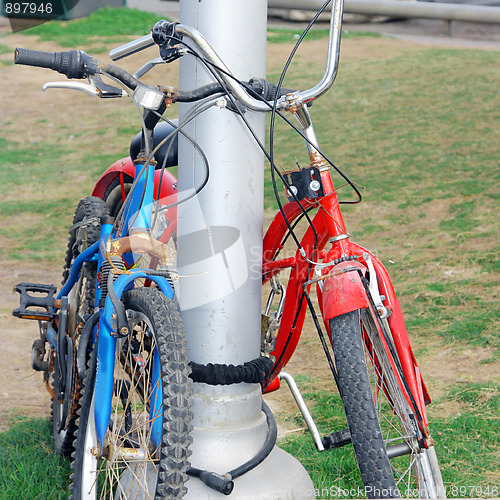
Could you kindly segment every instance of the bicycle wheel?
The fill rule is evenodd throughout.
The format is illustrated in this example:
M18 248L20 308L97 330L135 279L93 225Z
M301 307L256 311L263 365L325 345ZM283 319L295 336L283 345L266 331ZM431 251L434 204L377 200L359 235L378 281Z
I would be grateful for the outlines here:
M388 353L374 319L367 308L346 314L330 320L330 328L335 360L339 378L339 386L353 445L366 494L370 498L391 498L398 497L445 498L444 488L435 452L433 446L427 449L421 445L423 436L418 424L417 416L408 402L403 391L404 384L398 372L392 367L400 365L398 359L391 360L392 354ZM383 328L389 328L386 321Z
M186 342L180 317L173 303L157 290L149 288L140 288L125 293L123 297L131 332L129 336L117 341L114 374L114 394L111 404L111 420L104 440L102 456L96 457L98 446L94 420L96 360L93 354L84 384L73 471L72 499L181 498L185 493L191 441L190 384ZM157 376L158 363L161 374Z
M79 280L73 287L68 296L68 321L67 332L70 338L65 342L66 350L62 358L66 366L64 380L59 368L59 353L55 352L53 376L53 389L58 399L52 399L52 425L55 449L69 458L74 450L73 445L76 428L76 413L80 391L80 384L76 373L74 352L77 346L79 336L86 321L93 312L96 282L97 264L93 262L83 264ZM103 201L95 197L88 197L80 200L74 216L67 248L62 285L66 283L70 270L75 258L85 249L97 241L100 235L100 219L108 214L108 208Z

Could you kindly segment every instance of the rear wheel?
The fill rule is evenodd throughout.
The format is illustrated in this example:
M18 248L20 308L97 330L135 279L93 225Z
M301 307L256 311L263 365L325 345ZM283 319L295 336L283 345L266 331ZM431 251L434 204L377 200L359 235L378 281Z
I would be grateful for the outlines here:
M111 182L107 188L103 199L108 204L111 216L116 217L118 214L122 206L125 199L129 192L133 182L133 178L126 174L121 174Z
M341 394L352 441L366 494L370 498L412 497L429 498L445 498L444 489L434 447L424 448L422 431L418 423L418 417L406 399L399 373L393 367L399 364L396 353L388 353L374 319L367 308L351 312L330 320L330 328Z
M84 392L77 435L72 489L74 499L129 498L181 498L186 492L185 483L187 476L191 426L189 369L186 343L180 317L173 303L155 289L141 288L126 292L123 296L131 333L127 338L117 340L114 374L114 394L111 404L111 418L103 445L103 454L98 457L98 446L94 418L96 361L92 359L84 385Z

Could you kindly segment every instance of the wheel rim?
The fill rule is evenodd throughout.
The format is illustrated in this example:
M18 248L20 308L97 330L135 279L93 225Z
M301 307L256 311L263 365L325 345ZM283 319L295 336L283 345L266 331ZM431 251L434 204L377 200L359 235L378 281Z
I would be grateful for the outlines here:
M425 498L438 498L439 493L438 483L441 479L435 477L435 472L427 449L421 449L419 445L422 435L413 411L404 396L390 360L373 320L366 310L361 316L361 323L363 332L368 374L371 382L375 405L385 445L389 448L388 454L391 455L391 446L407 444L411 450L411 453L393 458L390 461L397 487L401 495L408 498L416 497ZM383 320L386 331L390 331L387 322Z

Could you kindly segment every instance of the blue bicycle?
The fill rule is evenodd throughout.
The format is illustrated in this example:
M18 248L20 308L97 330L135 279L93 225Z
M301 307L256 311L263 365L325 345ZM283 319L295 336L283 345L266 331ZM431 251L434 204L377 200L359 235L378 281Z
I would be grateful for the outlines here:
M170 248L155 239L155 231L162 218L154 201L155 162L153 158L153 130L165 109L164 96L160 90L145 86L140 81L114 65L101 65L82 51L55 53L16 49L16 63L50 68L65 74L70 78L89 78L103 97L121 96L124 91L103 83L98 74L105 73L135 91L135 101L144 107L143 126L140 150L134 163L134 182L128 189L126 200L120 204L115 218L110 216L110 206L99 197L86 197L79 202L71 228L63 277L63 286L57 295L55 286L21 283L16 287L21 296L21 306L13 312L17 317L39 320L41 337L33 345L33 367L43 372L52 400L52 422L56 448L67 457L73 456L73 498L128 498L139 490L147 497L177 498L184 494L189 466L190 424L190 371L184 329L175 303L171 275L167 268ZM141 265L148 254L156 260L155 270Z
M226 88L218 82L190 91L183 91L145 85L137 78L115 65L99 62L82 51L51 53L16 48L15 63L53 69L72 79L88 78L90 85L79 82L54 82L45 84L45 88L69 88L104 98L129 96L142 112L142 133L131 143L133 165L122 160L111 166L97 182L93 196L81 199L72 224L63 276L63 287L56 296L56 286L27 283L17 284L21 305L13 312L16 317L40 321L40 337L33 345L32 366L43 373L52 399L52 422L56 449L73 460L72 499L119 498L181 498L186 492L187 476L196 477L218 492L230 494L234 486L233 479L259 464L270 452L276 439L276 425L268 408L264 407L270 431L259 455L225 476L191 467L188 460L191 438L190 384L194 381L216 383L263 382L274 364L269 358L258 359L250 372L246 369L229 374L231 381L208 381L210 366L190 364L185 336L174 292L176 206L195 197L208 181L209 167L203 151L199 150L206 163L206 176L197 188L181 197L177 195L175 178L164 169L176 163L176 137L181 133L197 147L195 141L183 132L182 127L205 109L202 103L180 123L164 120L163 115L169 101L190 102L209 99L212 105ZM163 61L168 62L182 49L170 47L172 23L160 21L153 30L153 34L118 49L127 55L157 42ZM119 83L122 88L103 83L101 73ZM262 92L262 81L250 82L250 91ZM275 88L266 82L269 93ZM261 96L266 102L271 99L268 95Z

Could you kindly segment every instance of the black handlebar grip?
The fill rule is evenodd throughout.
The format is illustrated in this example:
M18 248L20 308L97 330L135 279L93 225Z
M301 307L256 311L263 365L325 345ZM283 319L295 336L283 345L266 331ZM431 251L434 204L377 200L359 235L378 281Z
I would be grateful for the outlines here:
M59 72L65 75L69 78L83 78L98 73L98 61L89 56L83 51L73 50L65 52L46 52L20 48L16 48L14 60L15 64L18 64L51 69Z

